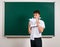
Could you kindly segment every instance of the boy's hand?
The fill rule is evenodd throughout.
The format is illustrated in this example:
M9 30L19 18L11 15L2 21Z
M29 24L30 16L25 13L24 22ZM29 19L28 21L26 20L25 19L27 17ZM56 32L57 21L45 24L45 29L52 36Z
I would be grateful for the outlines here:
M38 27L39 25L39 20L40 19L36 18L36 23Z

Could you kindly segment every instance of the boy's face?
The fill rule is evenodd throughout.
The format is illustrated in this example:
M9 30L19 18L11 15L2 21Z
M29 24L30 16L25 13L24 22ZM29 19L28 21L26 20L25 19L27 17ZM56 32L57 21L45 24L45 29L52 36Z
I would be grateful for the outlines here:
M40 14L36 13L34 13L34 18L39 18L40 16Z

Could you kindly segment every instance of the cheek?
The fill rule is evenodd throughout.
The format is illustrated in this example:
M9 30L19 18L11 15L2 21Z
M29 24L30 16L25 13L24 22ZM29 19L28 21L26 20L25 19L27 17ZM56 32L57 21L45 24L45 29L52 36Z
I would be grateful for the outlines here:
M40 16L35 16L33 17L38 18Z
M39 15L36 16L39 17Z
M36 17L38 18L40 16L37 15Z
M39 16L38 15L38 17L39 17Z

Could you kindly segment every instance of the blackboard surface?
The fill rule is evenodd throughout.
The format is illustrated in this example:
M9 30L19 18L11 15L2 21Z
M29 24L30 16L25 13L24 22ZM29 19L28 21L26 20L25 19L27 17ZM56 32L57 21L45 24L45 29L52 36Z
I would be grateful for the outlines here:
M9 36L10 35L15 36L13 35L17 36L17 35L21 36L21 35L25 36L29 35L28 32L28 24L29 18L33 17L33 11L36 10L40 10L41 19L45 22L45 27L46 25L44 32L41 34L44 35L49 36L50 35L54 36L54 2L5 2L5 30L4 35L8 35Z

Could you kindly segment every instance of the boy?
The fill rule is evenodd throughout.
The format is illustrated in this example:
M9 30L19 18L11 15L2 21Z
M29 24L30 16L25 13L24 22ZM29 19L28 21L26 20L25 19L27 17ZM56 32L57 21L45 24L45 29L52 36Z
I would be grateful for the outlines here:
M40 14L39 10L35 10L33 13L33 15L34 15L32 19L30 19L28 26L28 31L30 35L31 47L42 47L42 43L41 34L44 30L45 26L44 21L40 20Z

